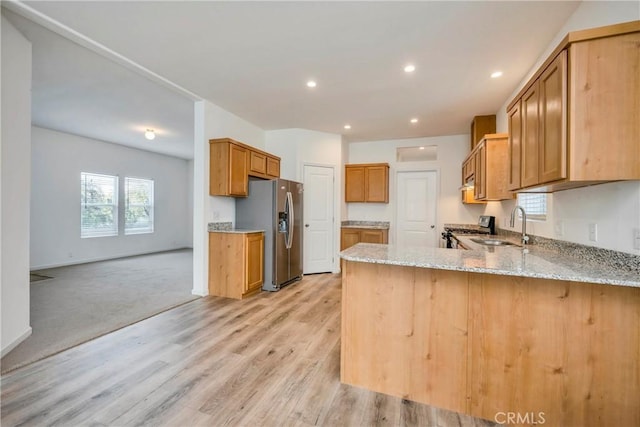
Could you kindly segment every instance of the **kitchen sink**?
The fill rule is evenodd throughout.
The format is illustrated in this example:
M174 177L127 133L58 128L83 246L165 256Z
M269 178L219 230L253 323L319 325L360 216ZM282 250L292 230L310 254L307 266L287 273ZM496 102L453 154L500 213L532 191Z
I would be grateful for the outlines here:
M471 238L470 240L476 243L488 246L510 246L508 245L519 246L514 243L505 240L486 238Z

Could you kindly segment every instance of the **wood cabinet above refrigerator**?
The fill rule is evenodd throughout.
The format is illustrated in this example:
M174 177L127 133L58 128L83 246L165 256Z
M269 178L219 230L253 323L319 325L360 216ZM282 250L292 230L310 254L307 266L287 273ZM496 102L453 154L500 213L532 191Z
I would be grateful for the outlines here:
M249 176L265 179L275 179L280 177L280 158L229 138L210 139L210 195L217 196L247 197L248 193L248 180Z

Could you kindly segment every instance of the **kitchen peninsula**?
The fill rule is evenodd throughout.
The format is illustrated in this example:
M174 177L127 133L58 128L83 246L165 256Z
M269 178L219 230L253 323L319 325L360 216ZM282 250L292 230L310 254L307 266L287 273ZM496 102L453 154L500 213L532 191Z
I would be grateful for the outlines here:
M567 251L533 245L526 249L516 247L484 248L465 241L470 250L432 248L414 249L390 245L358 244L340 253L343 260L341 382L495 421L499 413L518 413L522 425L540 424L574 426L640 425L640 270L637 257L629 255L631 262L619 262L618 256L625 258L626 254L611 252L605 262L602 253L579 252L581 256L567 255Z

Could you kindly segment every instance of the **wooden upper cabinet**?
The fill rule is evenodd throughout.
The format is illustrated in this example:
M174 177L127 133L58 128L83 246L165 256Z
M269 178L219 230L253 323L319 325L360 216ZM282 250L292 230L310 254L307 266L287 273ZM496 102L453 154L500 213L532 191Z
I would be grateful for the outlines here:
M345 202L365 202L365 166L355 166L347 165L345 168Z
M265 175L267 170L267 155L258 152L252 151L251 150L250 155L249 172L255 174L261 175Z
M212 140L213 142L210 141L210 195L235 196L247 196L248 192L247 169L249 151L244 147L235 143L230 140Z
M521 101L519 101L507 112L508 126L509 130L508 153L508 165L507 188L509 190L514 190L520 188L521 178L521 151L522 129L522 118Z
M266 173L268 177L273 178L279 178L280 176L280 159L276 157L268 156L267 155L266 164Z
M373 202L388 203L388 180L389 166L386 164L382 165L377 165L367 166L365 169L365 202Z
M469 179L473 178L473 188L462 188L462 203L485 203L489 201L507 200L514 197L508 188L509 154L508 134L487 134L463 162L463 184L468 183ZM472 166L473 172L468 172Z
M217 196L247 197L248 193L248 177L251 176L266 179L279 178L280 170L280 158L264 152L229 138L210 139L210 195Z
M471 123L470 133L471 137L470 144L470 150L474 150L475 148L484 137L484 136L488 134L492 134L496 133L496 115L485 115L483 116L475 116Z
M369 164L345 165L345 202L369 202L388 203L388 183L389 165L385 163L383 164Z
M508 107L511 141L520 141L521 154L520 185L513 179L510 189L538 192L550 192L611 181L640 179L640 102L640 73L637 68L640 61L640 20L626 23L569 33ZM518 104L521 109L521 127L514 126L512 113L517 113ZM512 169L516 161L512 156Z
M504 200L513 198L512 194L507 187L508 163L508 141L507 134L488 134L477 146L471 155L475 160L475 164L474 197L475 201L491 201Z
M524 187L539 184L538 165L540 120L539 105L539 85L537 81L536 84L532 85L522 98L522 107L523 111L522 120L522 138L521 161L521 185Z
M567 93L567 56L566 51L562 51L540 76L539 81L539 100L540 124L538 162L538 177L541 184L566 178L566 123L567 105L566 101Z
M474 186L474 198L480 200L486 197L486 146L482 141L475 151L474 158L474 162L476 166L475 174L474 175L475 179Z

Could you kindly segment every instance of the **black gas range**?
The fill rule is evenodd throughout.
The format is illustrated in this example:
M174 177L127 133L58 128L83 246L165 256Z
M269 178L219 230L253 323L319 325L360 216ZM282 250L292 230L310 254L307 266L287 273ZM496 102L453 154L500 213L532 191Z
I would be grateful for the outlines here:
M443 247L457 249L457 241L453 236L453 234L495 234L495 217L482 215L479 218L478 224L445 224L442 234L443 243Z

